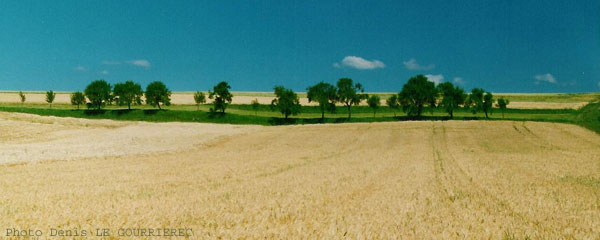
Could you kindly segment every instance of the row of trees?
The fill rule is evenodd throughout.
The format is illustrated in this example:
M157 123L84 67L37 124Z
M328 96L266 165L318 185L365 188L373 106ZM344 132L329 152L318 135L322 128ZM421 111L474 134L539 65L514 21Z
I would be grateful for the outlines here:
M83 93L79 91L71 94L71 104L77 105L78 110L80 105L86 104L86 97L89 102L88 108L95 108L99 110L105 105L115 103L122 106L126 105L130 110L132 105L142 105L142 96L144 96L146 104L152 105L161 109L161 104L168 106L170 105L170 100L171 92L164 83L157 81L152 82L146 86L146 90L143 92L141 85L132 81L127 81L123 83L117 83L113 86L104 80L96 80L87 85Z
M459 108L469 108L473 113L484 112L486 119L491 111L494 101L493 94L480 88L473 88L470 94L466 94L463 89L448 82L441 83L436 85L421 74L409 79L400 92L389 97L385 101L388 107L397 110L401 107L408 116L418 117L422 115L426 106L432 109L441 106L453 119L455 110ZM154 81L147 85L144 92L141 85L132 81L128 81L112 86L104 80L95 80L88 85L83 92L74 92L71 96L71 103L79 108L88 99L88 107L92 108L101 109L103 105L115 103L119 105L126 105L130 110L132 105L142 105L142 97L145 97L145 103L161 109L161 105L169 106L171 92L162 81ZM352 117L352 105L358 105L364 100L373 109L374 117L381 104L380 96L366 94L362 85L349 78L340 78L335 85L324 82L320 82L307 88L307 95L308 101L317 103L321 114L321 118L325 118L325 112L336 113L336 104L340 104L347 108L348 118ZM292 90L281 86L274 86L275 97L271 103L271 108L283 114L286 119L291 115L295 115L301 113L301 106L298 95ZM209 111L224 114L227 107L232 102L233 94L229 91L231 87L227 82L223 81L213 87L212 91L208 91L208 98L213 99L213 106ZM206 102L206 95L202 92L196 92L193 97L198 107ZM495 105L500 108L504 117L504 111L509 103L508 99L500 98ZM46 100L51 105L56 95L53 91L47 91ZM251 104L255 112L260 104L255 99ZM25 102L25 95L20 91L21 102Z
M421 74L409 79L400 92L391 96L386 100L386 104L393 109L401 108L408 116L421 117L425 106L432 110L437 107L443 107L452 119L455 110L462 107L470 109L473 113L484 112L486 119L491 111L494 101L493 94L480 88L474 88L469 95L461 88L449 82L446 82L436 85ZM364 89L360 83L355 83L349 78L340 78L335 86L325 82L320 82L307 88L307 95L309 102L317 102L323 119L326 112L335 113L337 103L342 104L347 108L348 118L351 118L351 106L360 104L364 99L373 110L375 114L381 103L379 95L369 95L364 93ZM277 108L287 119L289 115L299 114L301 108L297 95L291 90L277 85L274 89L276 97L272 102L272 106ZM501 97L497 103L503 114L509 101Z
M421 116L423 107L427 105L432 109L436 107L443 107L452 119L455 110L462 107L469 109L475 114L479 112L483 112L486 118L489 118L488 114L491 112L494 101L493 94L480 88L476 88L472 89L470 94L466 94L463 89L448 82L441 83L436 86L423 75L419 75L409 79L397 96L393 96L387 101L389 106L402 106L403 111L410 116ZM504 111L509 103L509 99L499 98L497 104L504 117Z

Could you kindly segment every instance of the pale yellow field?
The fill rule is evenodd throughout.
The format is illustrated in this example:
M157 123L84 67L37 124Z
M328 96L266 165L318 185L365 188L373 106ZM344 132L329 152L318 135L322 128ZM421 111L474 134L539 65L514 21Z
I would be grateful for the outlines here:
M180 123L147 123L65 119L18 114L0 113L0 202L0 228L4 228L41 229L46 232L49 228L80 229L110 228L115 232L120 228L137 228L184 227L193 229L192 239L214 238L287 239L311 238L320 239L496 239L507 237L542 239L600 239L600 136L578 126L553 123L486 121L409 122L268 127Z
M508 107L510 108L523 109L564 109L566 108L577 109L587 104L589 101L569 102L563 102L515 101L511 101ZM262 104L270 104L274 97L267 96L263 96L267 94L260 92L255 93L258 96L252 96L251 92L245 92L237 97L235 92L232 103L235 104L249 104L255 99ZM173 92L171 98L171 103L184 105L185 104L194 105L193 92ZM26 103L33 103L40 104L45 103L45 93L41 92L25 92ZM0 92L0 103L19 103L20 99L17 92ZM53 103L70 104L70 93L58 92ZM299 98L301 105L318 105L314 102L309 102L307 98L303 97ZM382 98L381 102L382 106L386 105L385 99ZM365 105L367 104L364 100L360 105ZM207 99L207 103L211 103L211 99Z

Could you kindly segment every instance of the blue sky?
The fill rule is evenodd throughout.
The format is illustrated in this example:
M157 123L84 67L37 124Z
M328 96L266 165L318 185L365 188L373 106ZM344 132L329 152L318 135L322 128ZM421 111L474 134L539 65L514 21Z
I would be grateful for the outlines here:
M333 82L342 77L349 77L363 84L367 91L397 92L412 75L425 74L434 80L455 82L468 90L476 86L496 92L600 92L600 0L566 1L559 0L539 1L487 1L483 0L439 1L170 1L87 1L21 1L5 0L0 2L0 90L82 90L91 80L104 79L112 83L133 79L143 85L155 80L162 80L174 91L207 90L220 81L228 81L234 91L271 91L274 85L280 84L298 91L305 91L306 87L320 81Z

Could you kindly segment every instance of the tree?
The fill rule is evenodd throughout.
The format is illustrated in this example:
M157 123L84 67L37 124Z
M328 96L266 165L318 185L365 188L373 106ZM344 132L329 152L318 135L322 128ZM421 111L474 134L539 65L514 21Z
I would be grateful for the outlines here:
M489 92L484 92L486 91L480 88L474 88L469 96L466 102L467 102L467 106L471 108L473 113L474 114L475 114L482 111L485 113L485 117L489 119L488 114L491 110L492 105L493 101L493 95Z
M162 81L154 81L149 84L146 88L145 96L147 105L148 104L157 107L161 110L161 103L166 106L170 106L170 100L171 92Z
M488 116L488 112L491 114L493 103L494 101L492 93L488 92L487 91L484 97L483 106L483 110L485 114L486 118L490 118Z
M319 104L319 108L322 114L321 119L324 119L324 115L325 111L332 113L334 113L336 108L335 103L337 99L337 95L335 86L325 82L321 82L307 88L307 97L309 102L316 102Z
M197 91L194 95L194 100L197 106L197 110L199 110L199 106L202 104L206 103L206 97L204 93L199 91Z
M255 113L255 117L257 114L257 110L259 109L260 105L260 104L256 98L255 99L251 101L251 106Z
M377 95L373 95L369 97L368 96L367 102L370 108L372 108L374 112L374 114L373 116L375 117L376 112L379 107L380 107L381 103L380 97Z
M71 104L73 105L77 105L77 109L79 110L79 106L83 104L85 104L85 97L83 93L81 92L75 92L71 94Z
M438 85L438 91L442 94L442 99L440 105L445 108L446 112L449 114L451 119L453 118L453 113L455 109L459 108L460 105L463 105L466 99L466 95L463 89L457 86L455 86L449 82L445 82Z
M348 119L352 118L351 117L351 105L358 105L364 98L365 100L366 95L362 94L364 91L364 89L360 83L354 84L352 79L348 78L342 78L338 80L337 85L338 90L337 93L337 99L341 102L347 107L348 111Z
M437 90L434 83L430 81L423 75L419 75L415 77L411 77L407 83L403 87L401 91L398 95L398 100L404 111L410 116L415 116L420 117L422 113L423 108L425 104L429 105L431 107L435 107L436 103Z
M230 86L227 82L223 81L214 86L213 88L213 92L209 91L209 98L212 99L214 98L213 105L215 106L210 110L213 111L220 111L224 114L228 104L232 103L232 99L233 95L229 92Z
M290 89L287 89L282 86L275 86L274 89L275 99L272 100L271 106L277 108L285 117L287 120L289 115L295 115L300 113L301 107L300 102L299 104L299 99L296 93Z
M475 114L483 110L483 96L485 92L486 91L480 88L473 88L471 92L467 99L466 103L466 107L472 108L471 109L472 113Z
M114 96L117 97L117 105L127 105L129 110L131 110L131 104L133 103L138 105L142 104L141 98L143 94L141 85L132 81L127 81L124 83L118 83L114 85Z
M95 80L88 85L84 91L85 96L87 97L93 107L94 105L99 111L101 108L103 103L108 102L111 97L111 86L104 80Z
M18 95L19 95L21 103L22 106L26 100L26 97L22 91L19 91Z
M500 109L502 113L502 118L504 118L504 111L506 110L507 106L510 102L509 100L501 97L497 100L497 104L496 104Z
M46 102L50 104L50 109L52 106L52 104L55 98L56 94L51 90L46 92Z
M396 112L399 108L400 106L398 100L398 96L399 95L395 94L386 99L386 103L389 108L393 110L394 113L394 117L396 117Z

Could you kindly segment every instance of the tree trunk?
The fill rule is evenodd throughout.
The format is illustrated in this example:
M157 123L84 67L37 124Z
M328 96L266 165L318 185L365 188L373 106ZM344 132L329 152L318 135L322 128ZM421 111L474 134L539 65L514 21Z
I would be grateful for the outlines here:
M322 115L321 119L324 120L324 111L322 108L322 112L321 110L322 114Z
M348 113L348 119L352 118L351 117L351 105L348 105L347 103Z
M487 111L484 111L486 119L489 119Z
M450 118L453 119L453 112L454 111L450 110Z
M128 110L131 110L131 106L130 108L131 104L132 103L128 103Z
M157 100L157 105L159 109L160 111L161 109L160 102L158 101Z

